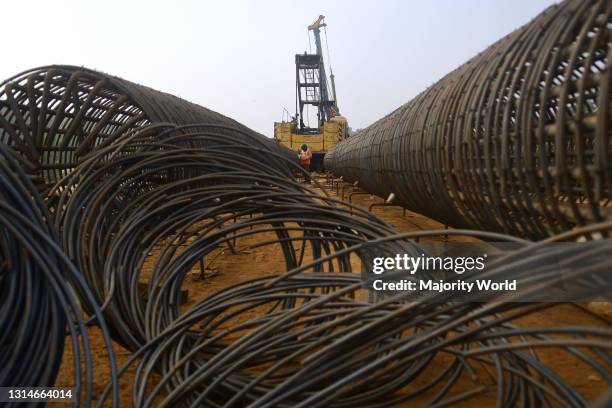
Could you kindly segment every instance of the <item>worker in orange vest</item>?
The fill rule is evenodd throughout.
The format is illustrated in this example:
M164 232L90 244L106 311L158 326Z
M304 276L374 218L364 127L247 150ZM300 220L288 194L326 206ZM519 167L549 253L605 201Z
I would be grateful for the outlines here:
M307 144L302 144L300 150L299 156L301 165L303 166L307 173L306 176L305 180L306 184L311 182L310 175L310 168L312 157L312 152L310 148Z

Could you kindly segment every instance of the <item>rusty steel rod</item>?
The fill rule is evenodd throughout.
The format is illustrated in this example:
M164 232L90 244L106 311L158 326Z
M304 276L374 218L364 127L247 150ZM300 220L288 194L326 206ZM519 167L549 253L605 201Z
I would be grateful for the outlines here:
M607 219L612 208L610 197L612 178L612 144L610 95L612 91L610 59L612 35L612 2L605 0L568 0L547 9L529 23L501 39L404 105L339 145L325 156L325 167L350 182L358 180L360 187L383 197L395 192L399 202L407 208L455 227L466 227L503 232L533 239L541 238L579 226Z

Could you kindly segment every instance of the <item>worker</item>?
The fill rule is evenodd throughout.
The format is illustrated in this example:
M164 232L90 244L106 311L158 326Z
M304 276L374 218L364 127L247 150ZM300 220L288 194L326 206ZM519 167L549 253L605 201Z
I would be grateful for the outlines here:
M312 157L312 152L310 148L307 144L302 144L300 149L299 156L301 165L305 169L306 173L305 179L305 183L311 183L310 173L310 169Z

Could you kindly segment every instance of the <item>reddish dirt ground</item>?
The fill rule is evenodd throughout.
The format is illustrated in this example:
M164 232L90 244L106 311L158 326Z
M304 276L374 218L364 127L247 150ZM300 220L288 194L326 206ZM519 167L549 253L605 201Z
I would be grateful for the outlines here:
M214 261L216 274L203 280L196 271L186 279L184 286L190 293L187 306L202 298L227 286L254 277L267 275L276 271L284 271L285 267L280 247L274 246L248 251L241 251L237 254L232 254L227 250ZM556 349L539 349L539 355L542 361L558 373L591 401L608 387L605 380L588 370L573 357ZM568 326L579 325L610 326L610 321L602 318L578 305L563 304L523 318L515 322L525 326ZM395 207L376 207L373 212L403 232L445 228L442 224L418 214ZM94 394L99 394L107 383L110 373L105 347L98 329L92 328L90 333L93 353L96 359L94 363ZM68 338L67 348L56 386L73 386L73 357ZM131 401L131 382L134 377L134 366L121 377L120 386L121 406L129 406ZM460 407L487 406L495 406L495 387L493 391L460 403ZM353 202L366 208L373 203L381 203L382 199L366 194L352 195ZM115 343L114 348L119 365L123 364L132 353ZM240 246L255 243L258 238L248 237L239 242ZM471 389L476 388L468 378L459 380ZM422 376L411 387L418 385L429 378ZM444 355L431 364L439 364L443 367ZM402 406L413 406L427 400L423 399ZM451 236L448 241L461 241L466 239ZM444 237L427 239L435 241L444 241ZM493 382L485 379L484 384L493 386ZM433 377L435 369L428 376ZM331 190L332 195L336 194Z

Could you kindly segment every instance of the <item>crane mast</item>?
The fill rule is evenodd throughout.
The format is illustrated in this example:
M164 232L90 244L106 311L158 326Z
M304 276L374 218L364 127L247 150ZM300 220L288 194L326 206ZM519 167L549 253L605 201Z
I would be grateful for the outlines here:
M324 22L324 16L320 15L315 22L308 26L308 30L313 32L316 50L316 54L309 54L305 53L296 55L296 107L297 115L300 119L300 130L307 132L312 132L319 131L322 124L339 114L335 96L335 82L332 72L331 79L331 98L327 82L327 76L324 63L320 29L326 26ZM307 104L317 107L317 127L307 127L304 123L304 108Z

